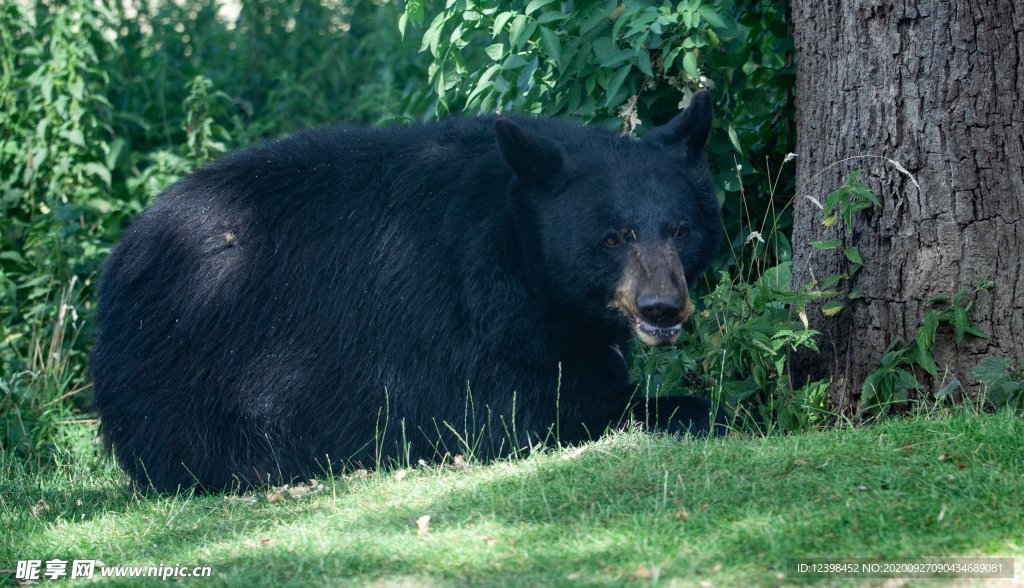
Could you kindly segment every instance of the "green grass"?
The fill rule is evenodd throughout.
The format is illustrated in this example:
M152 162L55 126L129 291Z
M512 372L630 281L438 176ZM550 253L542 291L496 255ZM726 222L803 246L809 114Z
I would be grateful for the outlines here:
M106 565L211 565L214 584L245 585L529 585L751 585L789 583L786 558L809 556L862 557L1000 555L1021 557L1024 544L1024 421L1008 413L980 416L959 412L884 422L873 427L817 432L777 438L743 438L690 442L637 432L617 433L581 448L551 451L522 460L482 466L413 468L401 475L385 472L328 479L318 493L272 501L266 491L247 496L137 496L126 490L125 478L108 464L68 454L56 468L33 474L9 456L0 465L0 566L9 573L18 559L99 559ZM416 520L430 514L429 531L418 534Z

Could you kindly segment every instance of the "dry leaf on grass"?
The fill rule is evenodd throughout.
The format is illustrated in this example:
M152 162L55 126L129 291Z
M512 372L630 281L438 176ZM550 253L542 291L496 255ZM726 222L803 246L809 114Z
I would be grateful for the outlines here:
M273 503L279 502L287 498L296 500L321 492L325 486L317 480L310 480L308 483L292 485L286 485L278 487L274 487L269 490L266 497L268 502Z

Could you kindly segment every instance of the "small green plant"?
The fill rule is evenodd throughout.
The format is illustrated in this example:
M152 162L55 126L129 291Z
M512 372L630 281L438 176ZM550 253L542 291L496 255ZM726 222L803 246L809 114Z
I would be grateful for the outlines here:
M226 116L225 103L231 100L224 92L214 90L214 84L208 77L198 76L188 83L188 94L184 100L185 120L183 126L186 136L189 159L199 164L209 161L216 155L226 152L232 137L223 125L217 124L218 119L223 120ZM218 112L216 117L214 110L219 106Z
M908 401L913 393L921 393L922 387L913 371L914 357L914 348L903 346L899 339L892 341L882 356L879 368L868 376L862 385L859 414L863 415L884 411L894 404Z
M932 353L935 346L935 336L941 325L948 325L954 328L956 347L960 346L965 335L983 338L987 336L972 322L970 316L974 297L981 292L988 292L995 283L987 279L974 289L963 289L952 296L940 295L929 299L927 303L935 307L926 312L913 342L908 345L897 339L891 342L882 358L880 368L868 376L862 386L860 415L884 412L891 405L905 402L922 393L925 389L917 374L915 366L935 379L939 374ZM936 393L936 398L940 399L946 396L960 384L954 378ZM1005 391L1001 383L998 388L999 392Z
M932 353L935 346L935 337L940 326L947 325L954 328L956 347L960 346L965 335L983 338L987 336L971 321L970 314L974 304L973 300L979 293L989 291L995 283L987 279L973 289L964 289L951 296L939 295L928 300L927 304L935 307L926 312L913 342L905 347L901 341L893 341L882 360L882 367L867 378L862 389L861 412L864 413L908 400L910 392L921 393L924 389L914 370L915 365L935 379L939 374ZM959 380L953 379L935 393L937 400L945 397L959 385Z
M803 430L822 425L830 419L826 402L829 380L814 381L794 390L788 369L791 353L801 349L819 353L815 338L820 333L808 327L806 313L810 303L831 295L810 284L793 288L792 261L782 260L766 244L778 242L770 232L765 238L760 229L775 230L767 219L775 213L770 211L761 218L747 221L749 232L741 251L734 255L738 268L735 274L720 270L718 282L701 299L701 309L692 315L686 337L679 347L667 352L639 348L635 355L633 377L647 386L652 393L671 394L686 392L710 393L713 400L725 407L736 427L763 432ZM767 186L773 200L777 182ZM737 180L742 185L741 166L736 168Z
M57 441L65 438L64 425L76 422L78 411L68 400L88 389L88 384L81 384L71 352L84 324L76 309L79 302L80 288L74 276L51 301L57 309L57 324L51 329L36 329L31 338L30 360L25 370L6 377L0 376L0 448L38 466L52 461L59 449Z
M958 348L967 334L977 337L986 337L971 321L970 314L977 294L992 289L993 281L984 281L973 290L963 289L952 296L940 295L927 300L927 305L934 307L926 312L913 342L907 346L899 339L893 340L884 352L877 370L868 375L862 385L858 413L861 417L888 412L890 407L920 396L925 390L917 374L916 368L920 368L933 378L938 377L938 370L932 354L937 330L942 324L954 327ZM851 173L840 188L830 193L821 207L823 212L822 224L827 232L841 220L847 237L852 234L852 220L855 213L882 206L880 202L867 185L860 180L863 170L859 169ZM826 316L832 316L840 312L845 306L843 293L838 289L841 282L851 280L864 265L865 261L857 247L849 246L841 250L850 267L846 273L831 275L824 279L818 292L822 301L821 312ZM811 242L813 248L823 251L836 250L843 246L843 239L836 238ZM954 379L941 389L936 396L941 397L953 390L959 382ZM899 163L887 158L881 158L909 177L916 184L915 180ZM856 287L845 294L846 299L856 299L862 295Z
M826 228L831 226L838 220L842 218L847 234L852 234L853 227L852 220L852 214L875 207L881 207L881 203L868 186L859 180L864 170L859 169L852 172L847 178L842 186L828 195L824 204L824 216L822 222Z
M931 351L934 347L936 334L940 325L948 325L954 328L956 347L960 346L965 335L969 335L980 338L986 338L986 334L973 323L970 316L974 303L974 299L980 292L988 292L994 285L993 281L987 280L980 283L974 290L964 289L951 296L941 295L930 298L926 303L934 307L925 313L914 343L914 360L932 376L936 377L938 373Z
M1015 369L1008 359L993 356L982 358L971 374L978 380L982 388L982 398L995 408L1009 407L1018 411L1024 410L1024 366L1018 365Z

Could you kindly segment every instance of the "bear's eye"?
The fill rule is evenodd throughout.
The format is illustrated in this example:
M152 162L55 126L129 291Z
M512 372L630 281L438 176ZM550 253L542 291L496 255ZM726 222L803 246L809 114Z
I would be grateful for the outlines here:
M603 240L603 244L607 247L612 248L616 247L622 244L623 240L621 235L617 232L612 231L606 234Z
M687 228L683 223L677 226L674 234L674 238L679 239L684 239L688 236L689 232Z

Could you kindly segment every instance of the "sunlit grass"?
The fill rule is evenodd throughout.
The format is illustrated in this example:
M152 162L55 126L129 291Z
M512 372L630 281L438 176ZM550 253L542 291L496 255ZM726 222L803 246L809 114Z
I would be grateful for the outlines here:
M483 585L692 584L707 580L717 585L777 583L787 577L787 558L806 556L871 557L970 555L1021 555L1024 540L1024 422L1008 413L987 416L935 414L866 428L824 431L786 437L685 441L636 432L617 433L579 449L548 451L522 460L483 465L435 467L336 477L297 498L265 491L245 496L132 495L118 470L72 459L45 473L32 473L6 455L0 469L0 557L9 572L19 559L98 559L106 565L210 565L215 583L245 585L370 584L424 585L468 582ZM418 531L416 520L429 514L429 530Z

